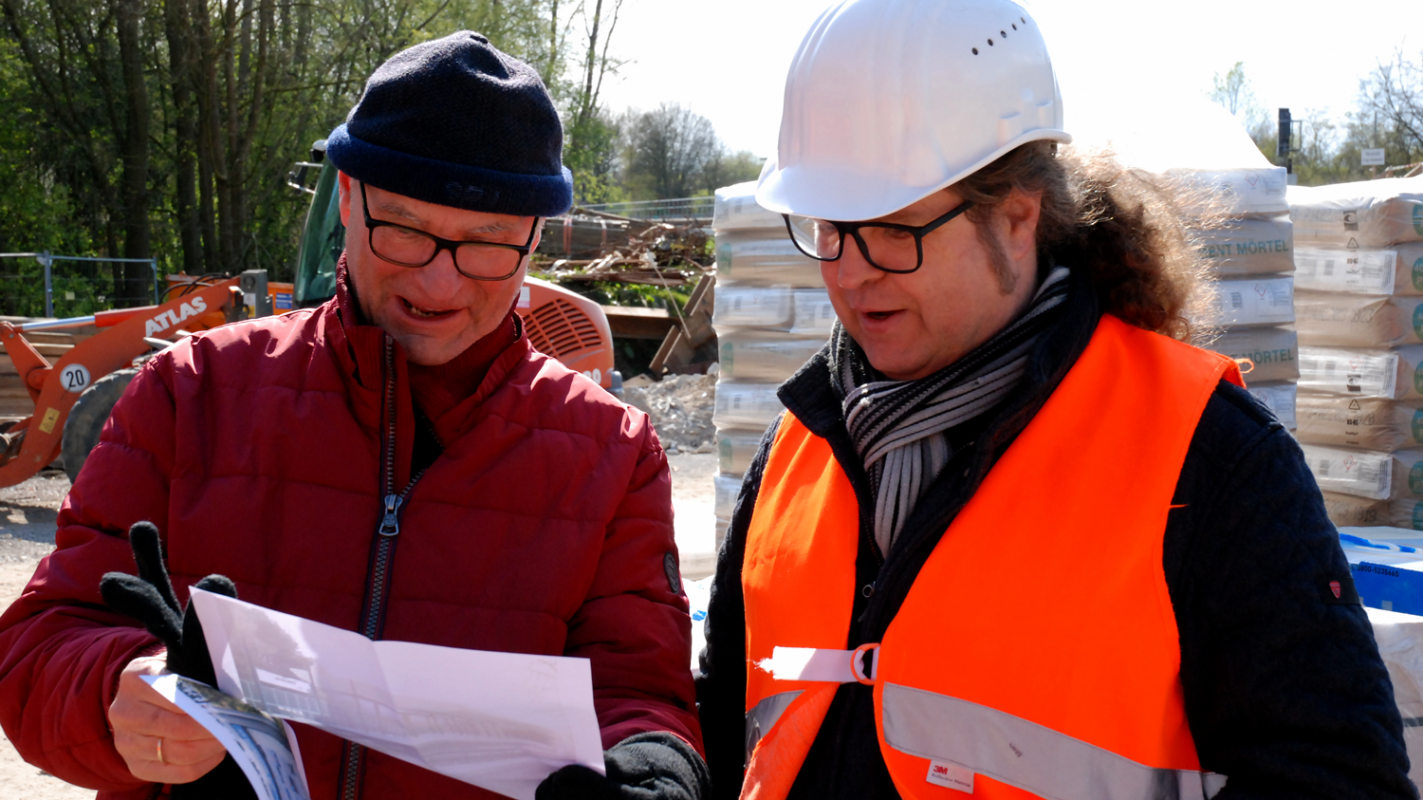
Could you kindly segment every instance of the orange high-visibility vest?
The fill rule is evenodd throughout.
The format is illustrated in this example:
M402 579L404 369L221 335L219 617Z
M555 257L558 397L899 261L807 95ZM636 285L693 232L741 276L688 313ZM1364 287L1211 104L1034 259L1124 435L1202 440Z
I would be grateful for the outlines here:
M895 785L904 798L1047 798L1059 800L1213 796L1225 777L1202 772L1185 717L1179 673L1178 633L1162 565L1163 534L1179 473L1206 402L1222 377L1242 383L1233 361L1105 317L1060 386L994 467L935 547L873 657L874 700L880 747ZM742 798L779 800L789 794L839 683L777 680L757 665L778 646L843 650L848 647L860 514L851 485L825 442L787 413L772 445L748 534L743 569L748 651L747 736L749 762Z

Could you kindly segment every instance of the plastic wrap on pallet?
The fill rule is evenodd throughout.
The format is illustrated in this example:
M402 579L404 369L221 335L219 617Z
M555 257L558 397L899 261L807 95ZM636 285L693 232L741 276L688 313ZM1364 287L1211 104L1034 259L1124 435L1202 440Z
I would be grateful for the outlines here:
M1382 524L1419 531L1423 531L1423 499L1415 498L1406 498L1388 502L1385 518L1376 524Z
M741 488L742 478L736 475L718 474L713 478L714 486L714 499L716 517L731 518L734 512L735 504Z
M1391 501L1367 498L1326 491L1322 493L1325 508L1331 522L1337 526L1376 526L1389 524L1390 508Z
M1244 327L1277 326L1291 323L1295 320L1294 299L1294 279L1288 276L1277 276L1242 279L1221 280L1216 283L1219 313L1218 324L1235 328Z
M732 284L751 286L786 286L808 288L823 288L819 263L799 252L785 231L768 230L744 233L718 234L716 246L718 288Z
M1423 398L1423 394L1413 391L1414 372L1417 362L1408 359L1423 356L1423 351L1416 348L1399 348L1391 351L1373 350L1355 350L1315 347L1302 347L1299 353L1299 373L1298 386L1302 392L1322 393L1355 397L1369 397L1391 399Z
M763 435L764 430L732 429L719 429L716 434L720 473L741 476L750 467Z
M1395 451L1392 455L1392 490L1390 496L1393 500L1408 499L1423 499L1423 449L1414 448Z
M1423 297L1384 297L1350 294L1300 291L1295 298L1296 329L1301 343L1310 346L1376 348L1423 343Z
M1295 226L1296 243L1320 242L1355 248L1382 248L1398 242L1423 241L1423 177L1372 180L1313 187L1289 187L1290 216Z
M764 431L776 418L784 408L777 396L778 383L748 383L724 381L717 384L716 401L713 421L717 428L751 429Z
M1204 345L1206 349L1237 359L1248 359L1255 365L1245 376L1247 383L1292 381L1299 377L1298 338L1294 331L1281 328L1247 328L1238 330L1228 330L1214 341Z
M757 181L749 181L715 190L713 221L713 230L718 236L724 231L737 230L778 228L785 233L784 218L779 214L766 210L753 199Z
M793 293L789 288L781 286L764 287L718 286L714 296L713 321L717 327L751 327L778 330L789 329L793 323L794 313Z
M1210 209L1231 217L1274 215L1290 210L1286 198L1287 170L1282 167L1262 166L1254 168L1226 169L1172 169L1165 172L1165 177L1191 193L1207 193L1210 197ZM1187 210L1192 211L1188 196Z
M1350 447L1385 452L1391 452L1405 448L1423 447L1423 403L1398 401L1375 398L1332 395L1300 394L1296 403L1298 427L1295 436L1302 442L1321 445Z
M1292 383L1266 383L1247 385L1247 391L1270 410L1286 429L1294 430L1297 424L1296 409L1296 385Z
M1296 288L1306 290L1389 296L1423 296L1423 242L1396 244L1386 249L1352 249L1336 247L1299 247L1296 252Z
M728 380L782 383L825 345L824 337L800 337L793 334L758 330L717 328L721 375Z
M798 289L794 291L794 319L791 331L798 334L817 334L827 338L837 318L835 310L831 302L827 290L822 289Z
M1393 485L1393 458L1387 453L1326 447L1301 444L1305 459L1321 490L1379 500L1386 500L1390 498Z
M1216 275L1222 278L1268 274L1291 273L1296 268L1293 258L1292 225L1286 213L1268 217L1231 219L1219 227L1193 230L1191 235L1206 266Z

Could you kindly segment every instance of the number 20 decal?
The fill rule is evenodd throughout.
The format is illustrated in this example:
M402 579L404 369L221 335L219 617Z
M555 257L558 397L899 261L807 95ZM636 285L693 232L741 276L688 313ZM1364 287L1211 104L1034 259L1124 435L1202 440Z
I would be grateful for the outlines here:
M85 366L78 364L72 364L65 367L61 373L61 384L65 391L73 393L80 393L90 385L91 377L89 370Z

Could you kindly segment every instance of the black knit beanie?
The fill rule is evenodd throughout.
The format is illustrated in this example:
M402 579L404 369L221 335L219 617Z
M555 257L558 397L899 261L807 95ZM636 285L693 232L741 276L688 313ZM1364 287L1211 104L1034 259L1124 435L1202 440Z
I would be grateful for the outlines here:
M561 165L562 131L558 114L538 74L528 65L498 50L481 34L463 31L401 51L379 67L367 82L364 93L343 124L327 140L327 155L340 170L357 180L400 195L459 209L524 216L552 217L566 212L572 205L572 175Z

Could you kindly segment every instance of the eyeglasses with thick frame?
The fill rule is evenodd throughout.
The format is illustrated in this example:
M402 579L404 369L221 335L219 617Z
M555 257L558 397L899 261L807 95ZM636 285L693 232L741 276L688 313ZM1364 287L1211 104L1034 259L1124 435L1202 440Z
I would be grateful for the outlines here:
M360 187L369 247L374 254L384 260L402 267L417 268L427 266L444 250L450 251L455 267L460 274L470 279L482 281L505 281L514 275L532 251L533 242L539 228L539 218L535 217L526 243L522 245L482 241L460 241L445 239L420 230L371 217L364 182ZM390 255L377 245L377 231L382 228L391 229L431 242L434 246L428 257L418 261L406 260ZM517 254L513 268L499 274L479 274L479 268L497 263L500 259L490 257L494 251L511 251ZM465 256L465 263L461 259L462 252Z
M876 269L893 274L908 274L917 271L923 264L923 238L974 206L972 200L964 202L925 225L917 226L880 222L847 222L833 221L791 214L783 214L790 237L799 251L810 258L823 262L832 262L841 258L846 234L853 237L866 261ZM887 266L877 261L862 233L863 229L884 230L895 233L912 235L914 241L915 263L913 267ZM835 235L832 249L830 240L824 226L834 227ZM881 261L885 260L883 251Z

